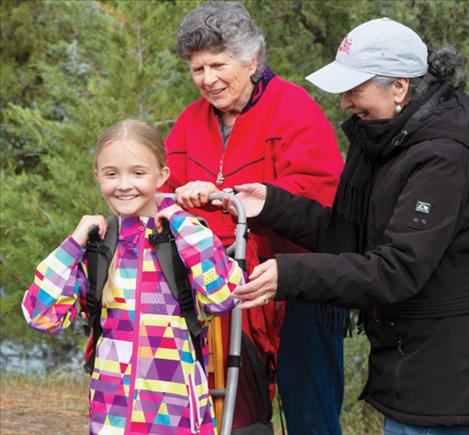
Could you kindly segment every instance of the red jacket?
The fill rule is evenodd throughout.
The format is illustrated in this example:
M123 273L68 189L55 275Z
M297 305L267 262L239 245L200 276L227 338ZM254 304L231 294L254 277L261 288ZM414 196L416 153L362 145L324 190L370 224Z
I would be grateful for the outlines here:
M268 69L245 109L237 118L228 139L225 151L215 109L202 97L191 104L180 116L167 138L166 147L171 175L165 188L170 191L190 181L201 180L216 183L222 161L223 182L217 186L221 189L232 187L237 184L256 182L271 182L293 193L316 199L324 205L331 205L343 164L332 127L319 107L303 88L274 76ZM276 355L279 343L279 333L283 318L283 305L279 311L278 304L271 303L259 308L243 311L243 329L253 340L264 355ZM247 259L251 269L257 262L257 255L269 258L275 253L299 251L299 247L261 228L250 227L252 232L248 241ZM224 214L219 210L195 210L196 214L206 219L210 227L222 240L225 245L232 244L234 237L234 222L231 216Z
M304 89L275 76L269 82L261 96L253 106L238 116L229 137L225 151L214 108L202 97L190 105L180 116L167 138L166 147L171 175L166 187L170 191L190 181L201 180L215 183L223 161L223 181L219 188L232 187L236 184L255 182L270 182L292 193L315 199L325 205L331 205L343 165L332 127L321 110ZM222 240L225 245L232 243L234 223L231 217L218 211L197 210L197 214L206 219L212 229ZM278 252L292 251L292 247L285 240L269 235L269 240L257 238L259 255L269 257Z

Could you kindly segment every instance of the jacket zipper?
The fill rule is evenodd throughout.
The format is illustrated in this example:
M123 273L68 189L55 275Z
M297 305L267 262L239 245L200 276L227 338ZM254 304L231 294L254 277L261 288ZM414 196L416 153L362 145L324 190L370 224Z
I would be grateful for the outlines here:
M400 372L401 370L401 366L403 362L403 358L405 357L405 353L403 347L403 340L402 336L398 335L397 337L396 350L397 362L395 367L394 380L394 394L395 398L400 399L400 392L401 376Z
M225 179L223 172L224 160L232 134L236 124L236 120L232 127L230 134L226 142L226 147L223 140L223 136L220 130L221 126L221 121L218 122L218 131L221 141L222 148L222 152L219 163L219 169L218 173L216 177L216 185L221 186ZM263 157L256 160L245 164L234 171L225 176L230 176L247 166L258 162L263 160L265 158Z
M221 186L222 185L224 181L223 168L225 155L229 145L230 139L234 129L235 128L236 120L235 121L233 125L230 133L227 140L226 141L226 145L224 142L223 135L221 131L222 125L222 121L221 117L217 120L218 126L218 133L221 140L222 153L220 158L219 165L219 169L216 180L216 184L217 186Z
M224 179L223 172L223 167L224 159L226 151L226 147L225 150L222 152L219 164L219 170L216 181L216 183L219 187L222 183L223 184ZM228 146L228 142L227 140L227 144Z
M201 421L199 405L199 401L196 390L196 386L193 378L191 373L189 373L188 378L188 384L189 402L190 412L191 434L200 434L200 423ZM195 370L197 370L197 360L195 366Z
M135 389L135 384L137 368L138 347L140 327L140 293L143 262L145 241L145 226L143 232L139 235L138 250L137 254L138 256L138 266L136 280L136 282L134 316L134 331L132 347L131 368L130 380L127 410L126 418L125 433L130 433L131 418L132 418Z

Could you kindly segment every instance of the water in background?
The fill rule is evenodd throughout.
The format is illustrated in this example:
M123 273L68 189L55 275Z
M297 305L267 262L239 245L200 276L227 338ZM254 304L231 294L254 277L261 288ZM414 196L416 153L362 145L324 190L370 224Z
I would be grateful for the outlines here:
M71 376L75 373L77 377L83 376L84 371L83 366L84 350L76 349L59 352L46 343L31 345L27 346L12 340L3 340L0 344L0 364L2 372L26 373L31 373L37 375L45 375L58 370L67 370Z

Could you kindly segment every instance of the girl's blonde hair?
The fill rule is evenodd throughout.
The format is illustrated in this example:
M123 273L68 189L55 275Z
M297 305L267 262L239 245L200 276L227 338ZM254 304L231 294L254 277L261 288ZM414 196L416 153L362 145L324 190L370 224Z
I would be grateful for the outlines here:
M96 169L96 164L97 158L102 150L108 145L116 141L130 139L145 145L151 152L153 152L161 168L166 166L166 156L163 139L154 127L145 122L134 119L126 119L112 125L104 131L96 143L94 157L94 166Z
M146 146L155 156L161 169L166 165L166 156L163 139L154 127L145 122L134 119L126 119L112 125L104 131L96 143L94 157L94 168L97 169L97 159L101 151L108 145L118 140L122 141L128 139L133 140ZM114 302L112 294L112 290L114 283L112 278L115 267L117 253L117 249L108 270L108 278L103 288L102 295L102 303L107 306Z

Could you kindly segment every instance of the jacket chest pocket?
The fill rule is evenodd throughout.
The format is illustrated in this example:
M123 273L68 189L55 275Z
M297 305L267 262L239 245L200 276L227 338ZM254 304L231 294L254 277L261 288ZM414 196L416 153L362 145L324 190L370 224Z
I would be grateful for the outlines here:
M194 371L188 374L187 381L187 386L190 414L191 433L199 433L200 427L203 423L207 408L210 402L208 392L208 382L204 371L199 361L195 361L194 366Z

